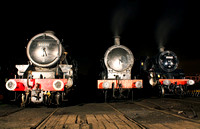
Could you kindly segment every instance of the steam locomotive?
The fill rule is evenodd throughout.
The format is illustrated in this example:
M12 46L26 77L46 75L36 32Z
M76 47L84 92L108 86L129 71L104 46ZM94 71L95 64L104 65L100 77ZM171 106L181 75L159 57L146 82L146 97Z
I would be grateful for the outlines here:
M120 45L120 40L119 36L116 36L114 40L115 44L107 49L104 56L104 62L102 66L103 67L104 67L103 71L101 73L101 80L97 80L97 88L98 90L103 92L105 96L105 100L106 102L108 98L127 98L129 94L129 92L133 90L135 88L143 88L143 81L140 79L131 79L131 72L134 62L134 57L130 49L122 45Z
M6 88L14 94L14 101L20 101L21 106L25 106L26 104L33 103L43 103L47 105L55 104L56 105L60 105L62 101L67 101L67 96L71 88L73 88L73 66L69 64L66 57L67 53L62 45L60 41L55 35L53 31L48 31L35 35L28 43L26 50L27 56L29 60L29 64L15 65L18 70L17 75L14 79L9 79L6 83Z
M159 95L159 96L163 97L166 95L176 95L180 97L183 97L187 92L187 87L194 84L195 83L194 81L189 79L185 79L185 75L182 69L178 69L179 60L178 59L175 53L171 51L164 51L163 47L158 54L154 57L151 58L147 57L140 61L141 65L142 75L146 75L148 81L151 86L155 88Z

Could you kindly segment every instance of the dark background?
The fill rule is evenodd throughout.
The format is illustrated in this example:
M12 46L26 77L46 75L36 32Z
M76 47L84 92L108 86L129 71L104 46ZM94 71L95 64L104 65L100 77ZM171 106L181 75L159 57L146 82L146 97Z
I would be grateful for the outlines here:
M126 46L131 49L136 59L138 59L142 56L152 56L158 53L159 44L164 46L166 50L173 50L177 55L180 62L179 67L184 69L187 74L195 74L200 73L199 40L199 36L200 24L199 15L200 8L196 1L184 0L119 0L110 0L78 1L75 0L71 1L65 1L61 2L57 1L32 1L14 2L10 1L2 3L0 15L1 19L1 65L7 67L14 68L16 64L25 64L28 60L26 54L26 45L31 38L37 34L49 30L53 30L59 39L63 39L63 45L72 57L78 60L80 74L89 80L90 77L97 74L95 69L100 65L98 61L103 58L105 52L113 43L113 39L114 35L119 35L121 38L121 44Z

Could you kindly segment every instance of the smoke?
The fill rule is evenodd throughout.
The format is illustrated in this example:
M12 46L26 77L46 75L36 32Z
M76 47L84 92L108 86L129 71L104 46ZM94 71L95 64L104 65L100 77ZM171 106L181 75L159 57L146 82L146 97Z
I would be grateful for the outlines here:
M166 44L170 34L172 32L173 28L173 27L177 27L174 25L178 24L175 22L175 20L168 18L162 18L159 23L157 27L156 34L156 41L158 44L158 49L161 50L159 49L164 49L164 47Z
M119 4L119 5L114 11L113 16L111 22L111 29L113 33L115 36L119 36L123 31L125 27L125 25L129 19L129 18L133 18L133 11L135 6L133 5L135 4L127 1L122 0Z
M176 5L176 2L175 4L173 3L167 3L170 4L165 7L166 9L163 15L159 20L156 27L156 41L158 45L158 49L162 51L165 48L166 44L168 41L172 33L173 32L180 27L181 22L183 14L183 7L180 3L180 5Z

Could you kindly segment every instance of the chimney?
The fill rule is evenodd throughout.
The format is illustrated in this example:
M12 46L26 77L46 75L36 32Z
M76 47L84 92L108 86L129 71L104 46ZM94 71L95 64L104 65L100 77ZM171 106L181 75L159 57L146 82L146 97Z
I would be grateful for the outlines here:
M160 50L158 51L163 52L165 48L163 46L158 49Z
M115 36L114 39L114 44L116 45L120 45L120 36Z

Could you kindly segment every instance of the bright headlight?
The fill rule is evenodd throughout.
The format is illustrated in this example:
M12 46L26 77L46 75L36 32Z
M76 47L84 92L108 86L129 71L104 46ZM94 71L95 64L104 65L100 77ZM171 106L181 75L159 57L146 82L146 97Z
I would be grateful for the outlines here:
M136 88L142 88L142 82L141 81L137 81L135 84Z
M171 83L170 80L164 80L163 83L164 85L168 85L168 87Z
M104 81L102 85L104 89L106 89L110 88L110 83L106 81L105 82Z
M194 85L195 83L195 81L193 80L188 80L187 83L189 85Z
M157 83L157 81L153 78L152 77L149 81L150 85L155 86Z
M153 72L150 72L150 77L154 78L152 77L154 77Z
M17 85L16 81L12 80L8 80L6 83L6 88L11 91L13 91L17 86Z
M53 83L53 87L55 90L59 90L63 89L64 85L64 83L60 80L55 80Z
M67 85L69 87L71 87L73 84L73 80L70 78L68 78L66 86Z

